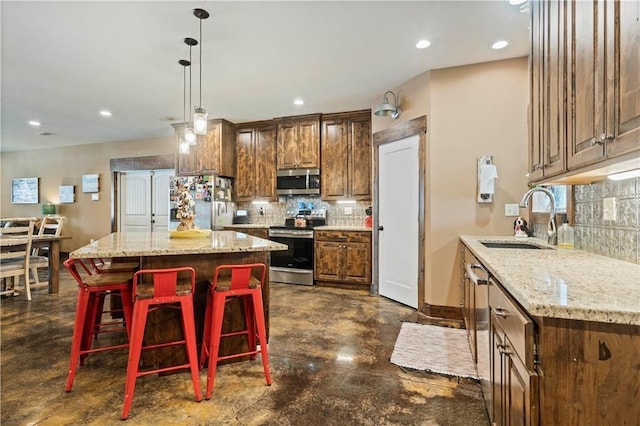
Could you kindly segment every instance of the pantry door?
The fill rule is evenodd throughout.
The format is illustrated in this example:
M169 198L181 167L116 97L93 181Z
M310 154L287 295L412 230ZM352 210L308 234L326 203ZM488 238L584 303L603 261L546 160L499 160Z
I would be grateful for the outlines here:
M384 296L414 308L418 308L418 139L418 135L383 145L379 149L379 271L380 295Z
M425 190L427 149L426 132L426 115L373 134L374 152L374 278L372 292L414 308L420 309L424 299L425 290L424 286L425 266L424 250L425 238L425 205L428 205Z

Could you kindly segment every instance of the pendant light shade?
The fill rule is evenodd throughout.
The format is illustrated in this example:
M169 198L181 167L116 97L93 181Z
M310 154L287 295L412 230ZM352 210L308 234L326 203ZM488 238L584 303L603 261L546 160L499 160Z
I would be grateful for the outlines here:
M195 109L193 124L194 124L194 133L197 134L203 135L207 133L207 124L208 114L203 108L197 107Z
M204 135L207 133L207 121L208 115L206 111L202 106L202 33L202 20L209 18L209 13L203 9L196 8L193 11L194 16L199 19L199 38L200 42L199 47L199 55L200 53L199 64L200 69L199 74L199 105L195 107L193 119L194 129L195 134Z
M397 103L397 98L394 92L390 91L387 91L384 96L384 99L382 103L378 105L375 111L375 116L391 116L393 119L397 119L400 115L400 109ZM393 104L390 103L387 94L393 95Z

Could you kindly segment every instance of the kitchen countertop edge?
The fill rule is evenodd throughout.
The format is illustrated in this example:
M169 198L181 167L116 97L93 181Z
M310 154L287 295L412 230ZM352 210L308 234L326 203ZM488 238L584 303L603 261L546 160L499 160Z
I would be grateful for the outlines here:
M479 236L461 235L460 240L520 304L532 316L632 325L640 325L640 265L586 252L581 250L559 250L540 239L530 238L524 240L513 237ZM482 245L481 241L510 242L525 242L544 247L553 247L549 250L533 250L488 248Z
M113 233L71 252L68 257L75 259L110 257L128 257L201 254L232 253L273 251L288 250L287 245L233 231L212 231L209 236L197 238L171 238L167 232L135 232Z

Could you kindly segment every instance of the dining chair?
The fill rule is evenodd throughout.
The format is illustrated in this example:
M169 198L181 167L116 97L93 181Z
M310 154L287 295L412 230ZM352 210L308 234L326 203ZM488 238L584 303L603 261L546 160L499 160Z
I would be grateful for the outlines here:
M30 262L30 267L34 283L31 287L38 288L48 286L48 281L44 282L40 282L38 273L38 269L49 267L48 251L48 247L33 247L31 253ZM44 217L41 222L37 237L48 236L60 236L65 218L56 218Z
M0 295L18 295L18 290L19 278L24 275L25 287L25 291L27 296L27 300L31 300L31 295L29 279L30 256L34 225L34 221L29 221L28 225L24 225L0 228L0 280L4 285L0 293ZM12 284L9 289L9 279L12 279Z

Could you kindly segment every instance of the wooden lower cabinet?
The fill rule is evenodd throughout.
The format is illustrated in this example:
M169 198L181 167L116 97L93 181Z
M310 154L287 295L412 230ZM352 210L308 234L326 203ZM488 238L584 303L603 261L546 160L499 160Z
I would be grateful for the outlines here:
M363 231L320 231L315 231L314 254L314 277L317 282L323 283L370 286L372 274L371 249L371 232Z
M540 375L540 425L639 425L640 419L640 326L636 325L617 324L549 318L541 318L538 336L538 352Z
M533 322L510 298L498 285L495 280L490 279L489 284L490 328L490 361L492 389L491 393L490 416L494 425L538 425L538 375L535 370L534 361L534 333Z

